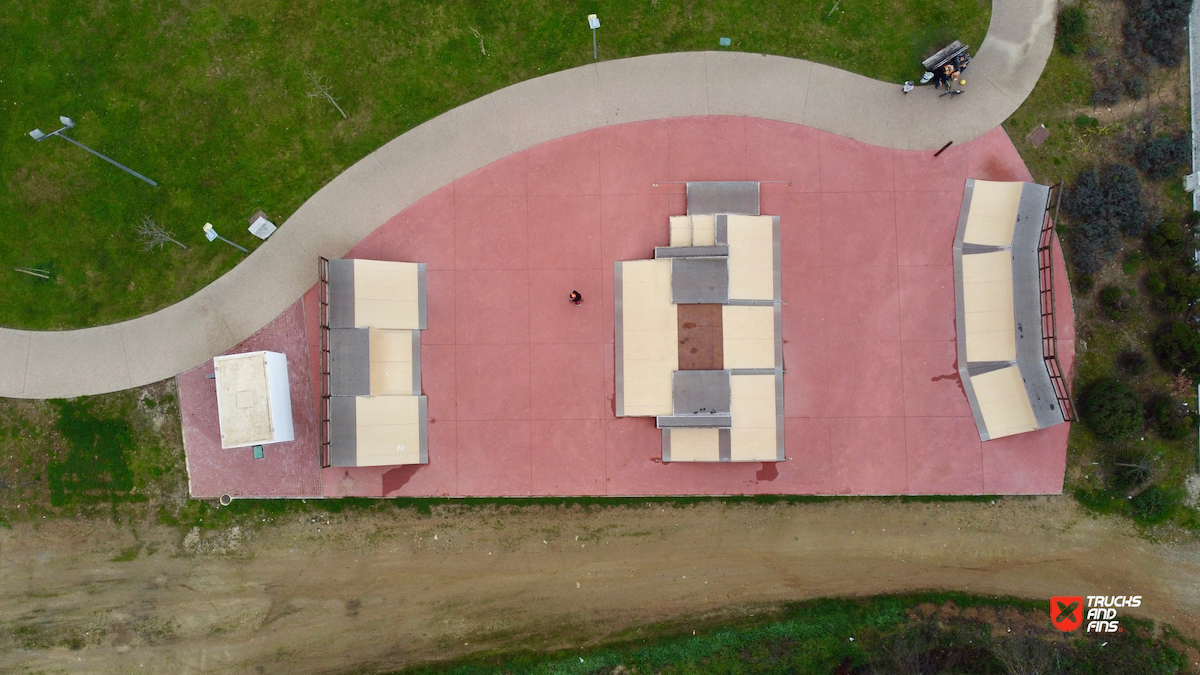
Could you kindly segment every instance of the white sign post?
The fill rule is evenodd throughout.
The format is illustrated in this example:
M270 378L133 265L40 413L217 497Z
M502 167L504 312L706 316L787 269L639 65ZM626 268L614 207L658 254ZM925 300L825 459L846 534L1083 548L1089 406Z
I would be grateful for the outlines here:
M588 22L593 34L594 60L598 60L598 55L596 39L596 31L600 26L600 22L596 14L588 15Z

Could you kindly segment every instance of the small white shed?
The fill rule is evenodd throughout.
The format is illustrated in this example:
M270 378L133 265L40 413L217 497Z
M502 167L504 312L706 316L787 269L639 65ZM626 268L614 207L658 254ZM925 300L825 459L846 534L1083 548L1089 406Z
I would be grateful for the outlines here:
M213 359L222 449L290 441L294 440L294 433L286 355L278 352L261 351L217 357Z

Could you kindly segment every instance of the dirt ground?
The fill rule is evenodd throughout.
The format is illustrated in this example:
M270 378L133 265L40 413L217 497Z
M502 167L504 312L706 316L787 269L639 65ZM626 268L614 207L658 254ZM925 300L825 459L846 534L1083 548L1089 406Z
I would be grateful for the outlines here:
M761 611L783 602L817 597L938 589L1044 598L1061 594L1142 594L1140 615L1172 623L1193 637L1200 634L1200 546L1194 540L1153 542L1138 536L1126 521L1085 515L1069 498L1024 498L985 503L913 503L858 501L795 505L640 506L597 509L534 507L511 509L441 507L426 517L410 510L385 513L286 517L284 522L199 534L161 527L117 525L109 521L55 522L0 531L0 672L317 673L383 669L503 647L584 648L625 629L693 617L697 622Z

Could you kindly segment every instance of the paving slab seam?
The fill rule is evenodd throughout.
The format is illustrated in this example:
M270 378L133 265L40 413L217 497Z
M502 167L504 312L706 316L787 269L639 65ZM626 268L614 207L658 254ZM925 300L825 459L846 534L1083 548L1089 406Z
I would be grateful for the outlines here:
M118 324L68 331L29 331L0 328L0 344L26 344L24 359L12 353L6 367L24 370L24 377L0 376L0 397L53 398L107 393L167 379L231 348L282 314L316 282L316 256L340 257L389 218L426 195L490 163L543 142L600 127L635 121L708 115L730 115L801 124L880 147L903 150L934 150L949 140L958 144L981 136L1004 121L1032 91L1054 46L1055 0L994 0L988 32L971 65L971 79L982 84L965 96L944 100L923 89L905 96L898 86L806 60L738 52L691 52L660 54L596 63L515 84L454 108L399 136L356 163L319 190L282 224L281 230L235 268L194 295L154 313ZM129 347L134 354L153 355L153 362L134 370L126 355L114 369L110 356ZM125 336L144 336L127 346Z

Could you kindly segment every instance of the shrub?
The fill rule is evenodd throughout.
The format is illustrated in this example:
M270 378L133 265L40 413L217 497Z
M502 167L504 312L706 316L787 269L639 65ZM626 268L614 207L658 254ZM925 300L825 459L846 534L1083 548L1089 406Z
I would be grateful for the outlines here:
M1098 300L1102 314L1107 318L1114 321L1122 321L1128 317L1130 306L1127 295L1123 289L1117 286L1106 286L1099 291Z
M1166 290L1166 282L1160 271L1153 271L1147 275L1145 283L1146 288L1149 293L1154 296L1160 296L1165 294Z
M1100 171L1100 180L1107 216L1115 222L1124 236L1136 236L1143 232L1147 219L1147 208L1143 201L1140 181L1134 168L1123 164L1109 164Z
M1133 350L1124 350L1118 355L1116 363L1119 370L1132 376L1138 376L1145 372L1148 364L1145 356L1141 351Z
M1186 243L1189 238L1189 233L1182 224L1174 222L1161 222L1148 229L1146 240L1148 252L1158 260L1177 257L1184 252Z
M1135 157L1137 167L1153 179L1162 179L1169 178L1177 174L1179 169L1190 165L1191 143L1187 134L1181 134L1173 137L1166 134L1158 134L1139 143Z
M1165 67L1173 67L1179 64L1187 51L1187 35L1185 31L1192 0L1125 0L1128 15L1123 26L1123 32L1128 44L1137 46L1143 52Z
M1196 419L1192 411L1178 399L1168 394L1157 397L1151 406L1152 420L1155 427L1163 438L1170 439L1178 439L1188 435L1195 425Z
M1130 500L1131 508L1135 519L1144 524L1153 524L1160 523L1166 520L1172 515L1178 498L1174 494L1156 486L1151 486Z
M1081 411L1083 419L1100 440L1113 441L1140 430L1145 422L1142 405L1137 396L1127 385L1117 379L1105 379L1097 382L1089 388L1082 402Z
M1117 228L1113 227L1109 221L1100 220L1086 222L1072 229L1070 238L1071 260L1075 268L1089 276L1098 271L1106 260L1110 259L1120 243Z
M1147 84L1145 78L1139 74L1133 74L1127 76L1124 80L1123 85L1125 95L1133 99L1138 100L1145 98L1147 91Z
M1106 214L1104 195L1100 182L1098 173L1095 168L1089 167L1080 172L1075 181L1063 196L1062 207L1066 214L1078 222L1084 222L1104 219Z
M1091 101L1094 106L1112 106L1119 103L1123 89L1119 69L1105 60L1097 64L1093 72L1094 76L1094 87Z
M1064 8L1060 11L1058 19L1058 31L1057 42L1060 52L1065 56L1074 56L1083 49L1087 40L1087 17L1083 8L1077 5L1072 5Z
M1163 368L1169 371L1176 372L1195 371L1200 365L1200 332L1185 322L1179 321L1174 321L1160 329L1154 340L1154 352Z
M1094 276L1088 273L1078 273L1073 275L1074 285L1077 293L1085 295L1090 293L1094 288L1095 283Z

